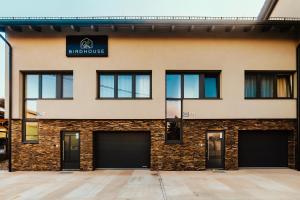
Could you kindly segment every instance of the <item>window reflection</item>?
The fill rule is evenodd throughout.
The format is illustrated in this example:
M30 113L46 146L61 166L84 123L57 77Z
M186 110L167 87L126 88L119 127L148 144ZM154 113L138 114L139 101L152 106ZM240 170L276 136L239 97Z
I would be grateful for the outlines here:
M167 128L166 137L167 141L180 141L181 139L181 120L178 118L174 118L176 119L169 119L167 122Z
M167 116L165 117L170 118L181 118L181 100L168 100L166 101L167 107Z
M26 130L26 141L38 141L38 122L26 122L26 128L25 126Z
M149 98L150 96L150 76L148 75L136 75L136 91L135 96L138 98Z
M26 78L26 98L39 98L39 75L27 75Z
M42 75L42 98L56 98L56 75Z
M114 96L114 75L101 75L100 78L100 97L109 98L113 98Z
M218 97L217 88L217 77L211 77L207 76L209 77L205 77L205 97L208 98L216 98Z
M62 79L63 85L63 98L72 98L73 96L73 75L63 75L63 81Z
M199 75L184 75L184 98L199 98Z
M26 111L26 118L36 118L38 114L37 111L37 100L27 100L26 103L25 107Z
M181 75L175 74L168 74L166 78L167 78L166 83L167 81L167 98L181 98Z
M123 98L132 98L132 76L130 75L119 75L118 78L118 97Z

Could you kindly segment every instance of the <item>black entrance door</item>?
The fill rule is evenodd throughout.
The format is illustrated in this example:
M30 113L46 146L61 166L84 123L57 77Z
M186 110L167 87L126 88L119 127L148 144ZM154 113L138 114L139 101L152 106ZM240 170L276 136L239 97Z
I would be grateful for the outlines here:
M207 168L224 168L224 132L222 131L209 131L208 133L207 131L207 136L206 155L207 155L206 158Z
M150 168L150 132L100 132L94 134L94 144L95 168Z
M288 167L288 132L282 131L239 131L239 149L238 147L239 154L239 166L242 167Z
M77 132L66 132L62 133L62 168L65 169L80 169L80 150L79 133Z

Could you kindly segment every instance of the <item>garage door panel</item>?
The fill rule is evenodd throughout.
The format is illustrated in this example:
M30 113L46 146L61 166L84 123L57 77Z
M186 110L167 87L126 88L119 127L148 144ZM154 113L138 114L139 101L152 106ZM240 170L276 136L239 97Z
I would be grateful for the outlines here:
M95 164L96 168L146 168L150 167L150 133L144 132L107 132L103 133L95 133Z
M280 131L241 131L239 134L239 166L242 167L288 167L288 132Z

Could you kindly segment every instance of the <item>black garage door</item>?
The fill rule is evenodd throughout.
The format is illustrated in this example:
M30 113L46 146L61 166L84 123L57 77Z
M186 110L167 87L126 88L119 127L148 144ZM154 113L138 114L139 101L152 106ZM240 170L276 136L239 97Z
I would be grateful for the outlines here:
M242 167L288 167L288 132L280 131L239 131L239 166Z
M94 143L95 167L98 168L150 168L150 133L144 132L100 132L94 134Z

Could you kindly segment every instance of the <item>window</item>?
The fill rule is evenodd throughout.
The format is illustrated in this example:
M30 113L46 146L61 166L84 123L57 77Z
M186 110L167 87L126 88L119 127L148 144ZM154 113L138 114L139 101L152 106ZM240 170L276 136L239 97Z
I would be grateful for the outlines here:
M151 99L151 72L147 71L141 71L137 72L131 71L119 71L121 72L115 71L114 72L108 71L99 71L98 74L99 87L98 92L98 98L103 99Z
M28 143L34 143L38 142L38 129L39 125L38 121L38 117L40 113L38 111L38 100L49 99L73 99L73 76L72 72L53 72L49 73L39 72L32 73L24 73L24 84L25 88L24 95L24 101L23 105L24 109L23 118L23 134L22 141Z
M73 96L73 75L62 75L62 81L63 89L62 98L72 98Z
M56 98L56 75L54 74L44 74L46 75L42 75L42 98Z
M195 99L219 99L219 77L220 72L188 72L190 71L184 72L179 72L173 71L175 72L168 72L166 78L166 82L167 98L172 98Z
M132 75L118 75L118 98L132 98L133 96L132 79Z
M246 71L245 76L245 98L251 99L252 98L257 98L268 99L279 98L277 99L284 98L293 98L293 72L289 72L263 71L259 72L255 71Z
M182 130L183 124L182 115L183 99L218 99L220 95L219 94L219 81L220 71L209 71L205 72L199 71L183 71L185 72L177 71L171 71L166 73L166 139L166 143L182 143Z
M199 75L187 74L188 75L184 75L184 98L199 98Z
M204 97L207 98L218 98L219 94L218 96L218 76L216 75L207 75L206 77L205 75L205 80L204 87L205 85L204 89L205 93Z

